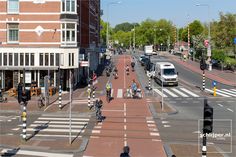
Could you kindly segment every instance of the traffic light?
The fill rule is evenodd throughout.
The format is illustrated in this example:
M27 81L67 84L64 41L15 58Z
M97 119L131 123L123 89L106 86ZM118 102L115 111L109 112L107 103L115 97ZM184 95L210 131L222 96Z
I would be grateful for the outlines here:
M213 109L212 107L208 105L207 100L208 99L204 99L204 114L203 129L203 133L211 133L213 129Z
M200 62L200 68L201 70L205 70L206 68L206 63L203 57Z

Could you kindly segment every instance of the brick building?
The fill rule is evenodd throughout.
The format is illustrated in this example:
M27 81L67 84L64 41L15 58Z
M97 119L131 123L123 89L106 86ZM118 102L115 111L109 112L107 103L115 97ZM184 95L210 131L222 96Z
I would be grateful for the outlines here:
M74 74L74 84L77 84L85 73L84 74L85 69L80 66L79 61L84 58L87 54L90 54L90 67L91 71L97 68L99 57L99 48L100 8L100 0L0 0L0 83L0 88L9 89L16 86L23 78L23 72L25 69L25 80L26 86L29 86L32 81L36 81L39 87L44 87L44 83L43 78L50 73L50 82L52 86L57 86L59 81L59 67L63 91L69 87L69 73L71 70Z

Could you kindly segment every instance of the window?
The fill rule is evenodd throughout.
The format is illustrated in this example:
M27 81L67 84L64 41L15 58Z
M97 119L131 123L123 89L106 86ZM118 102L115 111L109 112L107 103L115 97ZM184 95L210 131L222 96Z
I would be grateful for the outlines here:
M69 66L71 66L71 53L69 53Z
M12 66L13 64L13 57L12 53L9 53L9 66Z
M24 66L24 54L22 53L20 53L20 66Z
M72 53L72 66L74 66L74 53Z
M8 42L18 42L18 38L19 32L18 24L8 24Z
M8 13L19 13L19 0L8 0Z
M2 53L0 53L0 66L2 66Z
M75 13L75 11L76 5L77 5L75 0L62 0L62 12L66 12Z
M40 53L39 62L41 67L42 65L43 67L43 53Z
M45 53L45 66L46 66L50 65L48 64L49 60L49 54L47 53Z
M54 54L52 53L50 53L50 66L54 66Z
M7 66L7 53L4 53L3 56L3 65L6 66Z
M76 24L74 23L63 23L62 26L62 45L72 46L76 46Z
M59 66L59 53L56 53L56 66Z
M14 53L14 66L18 66L18 53Z
M29 53L26 53L25 56L25 66L29 66Z
M34 66L34 53L31 53L31 66Z

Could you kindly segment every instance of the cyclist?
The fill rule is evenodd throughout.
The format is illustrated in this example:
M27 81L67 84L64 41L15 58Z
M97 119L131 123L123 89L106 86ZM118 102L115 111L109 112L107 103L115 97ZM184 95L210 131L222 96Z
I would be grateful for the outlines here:
M138 89L137 84L133 78L133 81L131 87L133 95L133 97L136 96L137 90Z
M108 102L110 102L111 92L112 86L111 82L107 82L106 87L106 91Z
M125 70L126 70L126 74L129 75L129 66L127 64Z
M134 71L135 63L133 60L131 63L132 71Z
M103 118L102 114L101 109L103 105L103 103L101 99L97 99L95 103L95 104L96 118L98 122L100 122L104 119Z

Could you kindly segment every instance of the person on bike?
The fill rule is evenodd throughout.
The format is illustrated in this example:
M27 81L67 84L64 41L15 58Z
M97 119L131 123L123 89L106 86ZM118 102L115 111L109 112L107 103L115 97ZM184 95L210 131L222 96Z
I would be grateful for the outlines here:
M118 70L116 66L114 69L114 71L113 75L116 80L118 77Z
M137 86L137 82L136 84L135 80L133 80L131 87L133 95L134 97L136 95L138 87Z
M108 100L110 100L111 94L112 85L111 82L107 82L106 87L106 92Z
M100 122L103 120L102 112L101 114L101 109L103 105L103 103L101 99L97 99L95 103L95 105L96 117L97 121L101 121Z

